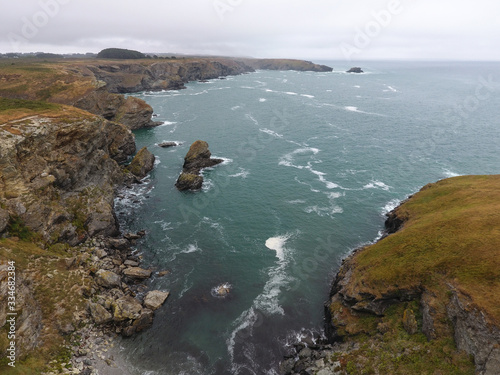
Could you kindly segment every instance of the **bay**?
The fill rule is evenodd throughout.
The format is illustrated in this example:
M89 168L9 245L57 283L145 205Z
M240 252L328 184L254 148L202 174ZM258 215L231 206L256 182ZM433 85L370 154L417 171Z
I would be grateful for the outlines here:
M146 146L158 157L155 169L143 182L116 201L117 211L122 227L127 230L147 229L148 234L137 246L146 266L171 272L165 277L152 277L149 288L170 290L171 294L167 303L157 311L153 327L119 344L133 374L275 374L288 345L311 333L321 333L323 322L323 303L328 296L330 284L343 258L354 249L377 239L383 227L385 213L426 184L443 178L466 174L496 174L500 167L498 122L500 107L498 67L496 63L388 62L366 62L362 64L365 74L345 74L346 62L319 62L335 68L331 73L280 71L263 71L201 83L190 83L185 90L137 94L153 107L162 126L135 132L138 147ZM201 192L179 193L174 186L190 144L198 139L207 141L214 156L224 158L223 164L204 171L205 183ZM231 285L231 293L225 298L215 297L212 289L223 282ZM156 146L163 141L176 141L181 145L166 149Z

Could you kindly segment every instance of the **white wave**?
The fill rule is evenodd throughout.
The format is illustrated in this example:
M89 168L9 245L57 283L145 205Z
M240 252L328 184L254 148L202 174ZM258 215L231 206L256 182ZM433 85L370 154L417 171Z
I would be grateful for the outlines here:
M333 92L333 90L326 90L326 92Z
M159 220L161 221L155 221L154 224L160 224L161 227L163 231L164 231L175 229L170 225L173 223L169 222L165 222L164 220Z
M393 210L401 204L401 201L398 199L393 199L390 201L383 207L381 212L382 216L386 216L385 215Z
M276 91L269 89L265 89L265 92L276 92Z
M202 90L204 91L194 93L192 94L188 94L191 96L196 96L206 94L208 93L208 90Z
M236 173L232 175L229 175L229 177L238 177L247 178L250 173L249 171L244 169L245 168L239 167L240 172Z
M268 100L264 98L259 98L259 102L265 102Z
M193 244L188 244L186 248L179 253L188 254L198 252L202 252L202 249L198 247L197 243Z
M165 126L169 126L177 124L177 122L166 121L162 121L164 122L160 125L158 126L160 127Z
M265 128L260 129L258 130L260 131L267 134L271 135L278 138L283 138L283 135L275 132L275 131Z
M279 236L275 237L272 237L266 240L265 245L268 248L276 251L276 256L281 260L279 261L284 261L285 257L284 246L286 242L290 237L289 233L286 235Z
M293 96L298 95L298 93L292 92L284 92L285 94L290 95L295 95Z
M257 125L259 125L259 122L250 114L245 114L245 117L253 122Z
M202 189L200 189L204 192L210 191L215 185L213 181L211 179L205 178L204 179L202 185Z
M352 106L345 106L344 109L349 111L361 113L362 112L358 110L358 107Z
M328 189L332 189L340 187L339 186L339 185L333 182L327 180L323 177L327 174L326 173L315 170L309 165L305 168L308 169L314 174L318 176L319 181L320 181L325 184Z
M328 192L330 193L325 193L328 197L331 201L332 200L336 199L345 195L345 193L333 192Z
M264 319L266 315L284 315L284 309L280 306L278 298L282 289L293 279L286 274L287 260L285 242L294 234L286 234L280 236L268 238L265 246L281 254L281 258L277 265L273 267L268 271L269 279L265 285L262 292L255 298L251 307L241 313L239 317L233 322L234 329L226 342L232 365L232 373L239 373L239 369L245 366L244 364L235 363L234 356L236 345L245 347L237 349L243 352L251 351L244 355L249 359L255 356L255 349L252 343L247 339L253 335L253 328L258 326L260 322Z
M387 88L387 90L382 90L385 92L391 91L392 92L399 92L398 90L391 86L387 85L385 85Z
M219 159L223 160L221 164L220 162L220 165L226 165L233 162L233 159L224 157L217 156L215 155L210 156L215 159ZM211 168L205 168L208 169L213 169Z
M315 206L310 206L305 208L304 211L307 213L315 213L319 216L321 217L326 216L331 216L336 214L343 213L343 209L339 206L334 205L326 207L321 207L317 205L313 205Z
M355 88L361 88L361 86L357 85L352 86Z
M302 94L300 96L309 98L313 98L316 96L306 94Z
M454 172L447 169L446 168L443 172L444 176L448 178L454 177L461 176L461 174L457 173Z
M378 188L383 190L388 191L393 187L389 186L382 182L377 180L372 180L372 181L364 186L363 189L376 189Z
M297 199L298 200L293 200L287 201L287 203L295 205L296 204L302 204L307 202L305 200Z

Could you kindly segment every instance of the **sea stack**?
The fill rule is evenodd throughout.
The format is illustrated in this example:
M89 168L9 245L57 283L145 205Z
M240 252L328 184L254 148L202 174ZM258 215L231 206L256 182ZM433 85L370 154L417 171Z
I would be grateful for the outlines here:
M364 73L362 69L359 67L353 67L346 72L348 73Z
M211 153L208 147L208 143L197 139L191 146L184 159L183 170L178 179L175 185L179 191L192 190L198 190L202 188L203 178L200 173L203 168L212 167L224 161L221 159L215 159L211 158Z

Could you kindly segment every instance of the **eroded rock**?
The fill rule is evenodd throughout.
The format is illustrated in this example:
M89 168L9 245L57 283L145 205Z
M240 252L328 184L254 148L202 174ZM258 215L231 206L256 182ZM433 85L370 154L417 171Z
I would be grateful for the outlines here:
M158 309L165 302L168 297L170 293L157 290L153 291L148 292L144 299L144 306L154 311Z

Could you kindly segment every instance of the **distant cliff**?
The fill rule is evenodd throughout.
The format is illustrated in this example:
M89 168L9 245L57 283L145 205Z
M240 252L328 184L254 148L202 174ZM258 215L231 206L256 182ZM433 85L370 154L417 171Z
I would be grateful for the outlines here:
M212 79L251 72L257 69L315 71L331 71L331 68L306 61L279 59L200 58L183 58L178 59L102 60L55 60L50 63L38 60L0 61L0 97L16 99L39 100L74 106L103 117L108 120L124 124L130 129L137 129L158 125L152 120L153 110L144 100L132 97L126 97L121 94L148 91L183 89L187 82Z
M281 365L284 374L298 374L302 368L314 367L321 358L323 366L316 366L314 371L343 374L384 373L422 374L426 373L495 375L500 367L500 309L498 304L500 293L500 175L492 176L467 176L448 179L428 185L391 213L386 224L388 235L375 244L358 250L344 261L333 284L330 297L326 305L326 334L332 344L322 346L286 361Z

